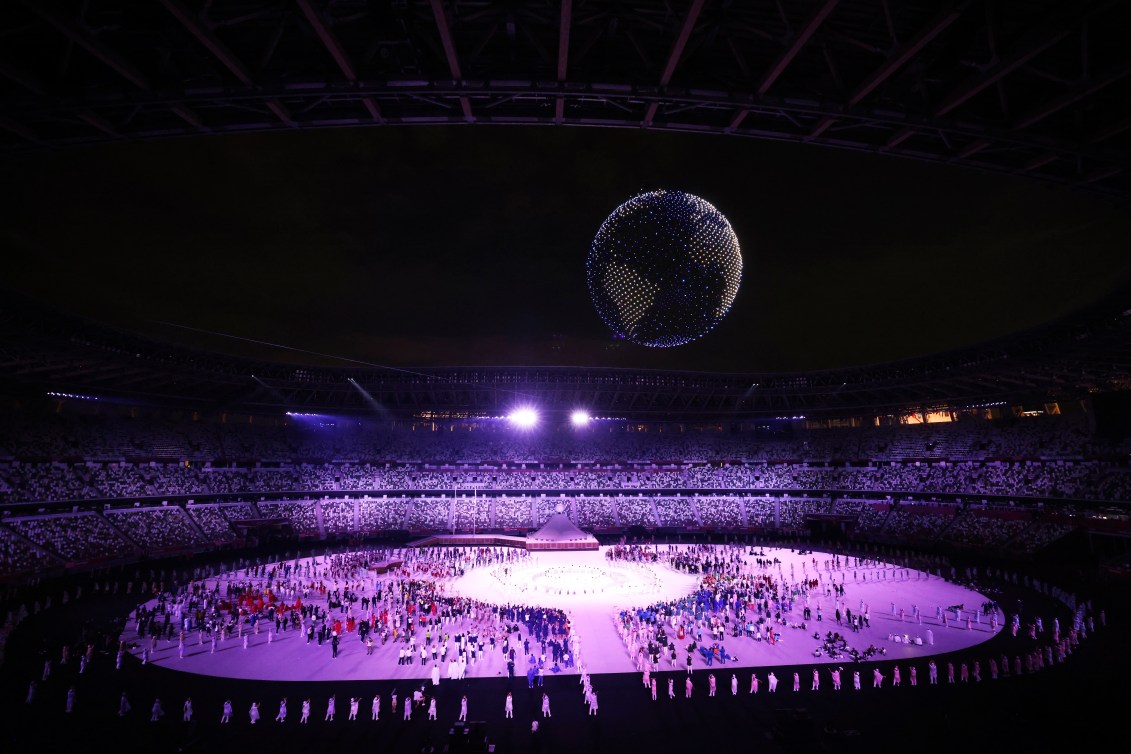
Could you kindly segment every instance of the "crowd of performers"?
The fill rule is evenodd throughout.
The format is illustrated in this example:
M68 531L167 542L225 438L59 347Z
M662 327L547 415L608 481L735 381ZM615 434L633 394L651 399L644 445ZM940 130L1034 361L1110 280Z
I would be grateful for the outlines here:
M1058 621L1046 632L1038 618L1026 626L1025 633L1029 638L1025 650L1010 657L1007 653L986 657L984 668L982 659L960 660L957 669L954 661L949 659L944 664L945 673L943 677L948 685L973 683L1034 673L1057 664L1062 664L1078 645L1100 626L1107 625L1104 611L1094 612L1090 603L1084 603L1075 611L1072 628L1062 634ZM897 664L889 667L890 677L878 665L872 665L870 674L867 670L852 670L850 680L844 666L813 667L809 673L808 692L820 692L822 673L827 674L833 691L842 691L842 684L850 681L852 690L860 691L870 675L870 688L901 688L905 673L910 687L919 686L920 665L909 663L904 666ZM740 694L739 672L743 674L742 686L748 689L746 693L756 695L764 685L766 693L776 693L781 680L772 669L761 674L756 668L750 672L748 688L745 682L746 670L732 672L729 681L730 695ZM675 699L680 672L659 673L648 660L643 659L642 683L654 702L658 697L658 690L666 683L668 699ZM940 681L940 665L931 657L925 665L926 685L938 685ZM684 698L692 699L694 690L693 670L690 662L682 679ZM706 681L708 698L716 696L718 684L715 672L708 671ZM802 670L792 672L791 692L803 692Z
M251 566L213 578L201 573L166 591L164 581L143 582L138 593L156 598L134 612L137 645L143 664L159 638L179 637L180 652L195 633L199 643L249 636L255 633L296 630L316 652L320 637L329 636L332 644L352 634L371 648L375 639L399 644L399 662L431 664L431 684L439 684L439 663L447 661L449 679L462 678L467 665L488 652L501 652L513 679L522 665L529 687L542 687L546 673L575 668L588 714L597 714L597 693L581 659L581 643L564 611L530 605L494 605L446 594L448 581L468 568L514 562L521 556L503 548L452 549L404 553L397 568L372 582L368 565L392 559L393 552L375 551ZM671 700L679 684L689 699L706 666L707 696L717 694L716 667L737 660L725 643L754 627L772 643L785 626L806 627L796 620L811 606L819 612L821 598L832 600L838 628L815 634L825 648L851 655L842 629L849 616L846 591L867 572L870 579L889 566L853 558L816 560L786 575L780 562L743 547L675 546L666 549L624 548L618 558L646 561L652 558L701 575L697 591L683 598L624 611L617 616L617 626L653 700L665 684ZM792 692L818 691L825 676L835 692L850 682L853 689L909 686L979 682L1032 673L1062 662L1107 619L1089 603L1033 582L1070 609L1072 618L1066 630L1055 616L1047 625L1038 615L1021 620L1021 604L1009 623L1015 651L976 658L951 656L925 662L861 669L830 665L792 672ZM94 643L64 646L58 660L46 659L42 676L28 684L27 704L38 703L40 683L47 685L54 669L77 667L80 675L94 659ZM773 669L732 671L729 680L730 694L778 691L779 679ZM438 719L436 695L428 696L427 680L404 695L404 720L426 710L429 719ZM1001 608L990 600L972 612L959 605L936 608L936 614L997 615ZM76 697L73 685L65 692L65 712L74 712ZM336 700L328 697L322 720L334 720ZM370 701L372 720L379 719L382 701L379 694ZM312 701L302 701L300 722L310 721ZM165 715L159 698L150 709L154 723ZM232 701L223 701L222 723L233 719ZM349 699L349 719L356 719L361 698ZM116 711L128 716L131 704L124 693ZM251 725L259 720L258 700L247 711ZM832 582L832 572L852 574L852 582ZM192 719L194 702L186 698L183 719ZM123 639L116 660L118 668L129 648ZM398 703L396 690L386 700L395 716ZM275 720L287 722L285 697ZM677 647L686 643L686 661L678 663ZM466 720L467 698L462 698L459 719ZM543 693L543 716L549 716L549 696ZM867 650L852 659L866 660L874 654ZM869 607L860 604L857 612L866 616Z
M330 659L338 658L340 642L352 638L365 644L367 657L377 644L396 643L398 665L431 665L430 682L437 686L444 664L448 680L464 679L467 666L490 652L501 652L510 678L525 672L529 687L543 686L545 674L577 670L585 702L596 715L597 699L590 675L580 663L580 642L565 611L533 605L495 605L446 593L449 582L474 567L513 567L527 558L526 551L487 547L388 552L377 550L248 567L214 578L196 578L171 593L155 587L156 601L139 605L133 616L136 642L121 641L117 657L118 668L126 651L136 650L144 665L161 640L178 636L180 658L193 637L213 653L217 644L234 638L248 648L248 638L266 631L268 644L277 632L297 631L309 646L331 645ZM406 720L427 704L429 719L436 719L436 698L427 699L427 681L405 698L402 708ZM369 565L378 561L398 564L370 587ZM332 695L326 702L324 720L334 720L336 699ZM311 699L303 700L300 722L307 723L311 713ZM229 723L233 713L230 701L225 701L221 723ZM379 694L372 699L372 718L378 719L381 702ZM359 699L351 698L349 719L356 719ZM396 715L398 700L395 690L389 697L389 708ZM258 722L258 701L249 710L250 723ZM129 713L129 702L123 694L118 714ZM286 699L282 699L278 721L286 721ZM192 716L192 700L185 700L185 720ZM544 716L549 716L549 697L544 695ZM459 718L466 720L466 696Z
M524 672L531 682L549 672L560 672L577 666L578 642L565 611L532 605L498 605L450 594L449 583L473 567L512 567L525 559L526 551L489 547L357 552L299 561L256 565L210 578L195 578L175 591L158 591L154 602L139 605L125 634L136 633L136 641L123 640L118 653L119 667L124 653L133 650L145 664L158 650L160 640L178 641L178 654L183 660L186 651L215 653L217 645L234 639L248 649L250 638L259 645L272 643L278 634L293 630L315 651L329 645L329 659L338 659L342 641L356 641L365 645L365 656L372 656L378 646L396 645L397 665L419 665L437 684L442 673L449 679L464 679L467 667L484 658L488 652L501 652L510 677ZM375 579L368 567L375 562L396 563L393 569Z
M1078 645L1098 626L1107 624L1103 611L1094 612L1090 603L1084 603L1075 612L1072 627L1061 633L1058 619L1047 629L1037 619L1025 626L1025 634L1032 639L1024 653L987 657L984 668L981 660L945 661L942 677L948 685L974 683L1035 673L1055 664L1062 664ZM919 686L920 666L912 663L888 667L890 678L879 666L871 665L871 672L853 669L850 678L844 666L813 667L807 674L809 683L803 682L801 670L793 672L787 688L793 693L820 692L822 676L827 674L833 692L838 692L849 682L853 691L861 691L865 684L874 689L902 687L905 674L909 687ZM746 670L731 672L728 685L731 696L740 695L740 684L747 694L757 695L764 686L766 693L777 693L781 680L772 669L761 673L755 668L746 682ZM668 700L676 700L678 672L654 672L651 662L644 660L641 683L654 702L665 684ZM404 696L402 707L405 722L426 711L428 720L438 720L437 700L423 685ZM581 667L579 677L583 701L590 715L598 715L598 697L589 674ZM507 614L535 626L551 626L555 618L552 614L528 615L521 609ZM685 700L695 698L695 676L690 664L680 683ZM925 665L925 685L940 684L940 667L932 657ZM336 715L336 695L331 695L321 708L323 721L332 722ZM708 671L705 682L707 697L718 695L718 681L714 671ZM377 693L370 702L370 720L379 721L382 709L382 697ZM232 700L223 700L219 722L229 724L233 715ZM309 723L313 702L308 698L301 703L300 725ZM157 722L165 714L158 697L151 707L150 722ZM502 712L504 718L514 718L513 694L507 693ZM351 697L347 720L357 720L361 698ZM119 702L118 716L126 716L132 711L127 695L123 693ZM287 700L285 696L280 700L276 722L285 723L287 718ZM248 714L249 724L259 722L259 701L251 702ZM551 717L550 696L543 692L541 706L541 718ZM457 720L467 721L468 696L461 697ZM389 708L395 720L398 715L398 693L394 690L389 697ZM184 700L183 721L190 721L194 713L192 698ZM75 700L73 686L67 697L66 712L73 712ZM27 704L34 703L36 685L33 681L29 690Z
M870 581L927 578L927 574L863 558L831 556L819 560L814 556L802 564L800 575L792 563L787 574L780 560L744 546L668 545L664 549L654 548L650 555L679 571L700 575L697 591L682 598L621 611L616 626L638 670L657 670L665 660L672 669L682 665L689 673L697 662L707 666L739 659L732 653L740 636L773 645L780 641L786 628L807 632L816 622L825 625L822 599L831 602L829 620L836 622L836 630L814 631L811 637L819 642L814 655L865 661L887 653L873 645L860 649L850 646L848 636L870 626L871 607L861 599L854 609L847 599L851 585ZM978 611L966 611L962 605L937 607L936 614L945 628L950 614L956 622L964 617L967 629L988 614L992 630L997 631L1000 607L989 601ZM892 603L892 615L922 625L921 609L914 605L909 613ZM650 554L624 547L622 557L645 560ZM933 632L927 628L927 644L933 644ZM1015 635L1020 616L1014 615ZM726 647L727 639L733 640L731 652Z
M342 641L361 641L370 657L378 645L396 644L398 665L433 665L431 674L459 678L487 652L503 651L511 676L531 668L516 669L516 646L536 672L558 671L575 663L568 646L570 633L564 612L540 608L495 605L448 593L450 582L475 566L510 571L529 564L529 554L523 550L484 547L355 552L305 560L253 565L213 578L195 578L172 592L155 585L156 601L140 605L134 615L137 640L133 646L145 664L162 640L177 640L179 653L209 651L228 641L270 643L277 634L292 631L316 647L330 646L330 659L337 659ZM818 562L816 557L785 570L781 561L744 546L646 546L622 545L606 550L608 558L636 563L663 562L675 570L700 575L698 589L685 597L621 612L616 625L638 669L666 660L672 667L733 661L740 636L775 645L786 629L804 630L823 621L822 600L831 601L828 627L835 619L837 632L812 633L830 658L868 659L884 652L872 646L859 650L849 645L848 636L871 623L868 604L849 605L847 590L862 579L921 578L921 573L859 558L830 556ZM965 611L961 605L935 608L945 627L948 615L965 616L967 627L987 612L996 631L999 609L991 602L980 611ZM369 565L378 562L396 563L392 570L374 580ZM920 609L912 606L912 620L922 623Z

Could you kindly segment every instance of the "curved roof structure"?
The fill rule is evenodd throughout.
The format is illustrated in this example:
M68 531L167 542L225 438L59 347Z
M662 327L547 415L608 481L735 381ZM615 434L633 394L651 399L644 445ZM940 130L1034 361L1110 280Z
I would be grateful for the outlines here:
M535 397L541 410L568 412L583 406L594 415L633 419L722 421L761 418L857 416L933 406L1078 399L1092 393L1131 389L1131 292L1124 292L1054 325L960 351L868 367L797 373L721 373L577 367L529 367L515 366L400 369L377 367L319 367L256 361L198 351L151 340L43 308L13 296L0 298L0 388L13 395L40 396L46 391L125 399L208 411L364 413L378 412L391 416L497 416L507 414L518 402Z
M344 127L490 123L564 125L673 130L796 142L948 163L1124 195L1131 191L1131 47L1126 44L1128 5L1110 0L1044 0L1004 3L970 0L924 3L866 0L620 2L616 0L547 0L525 4L476 0L246 0L230 3L178 0L139 3L122 0L25 0L5 6L4 54L0 55L0 152L234 132Z

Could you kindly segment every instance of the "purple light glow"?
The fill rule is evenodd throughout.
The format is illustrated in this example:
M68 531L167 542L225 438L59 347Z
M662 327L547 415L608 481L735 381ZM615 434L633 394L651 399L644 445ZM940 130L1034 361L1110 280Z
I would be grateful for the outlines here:
M573 427L582 427L587 426L591 418L587 412L583 410L574 410L570 416L570 421Z
M516 427L522 429L530 429L537 425L539 420L539 416L535 409L528 407L521 407L512 411L507 418Z

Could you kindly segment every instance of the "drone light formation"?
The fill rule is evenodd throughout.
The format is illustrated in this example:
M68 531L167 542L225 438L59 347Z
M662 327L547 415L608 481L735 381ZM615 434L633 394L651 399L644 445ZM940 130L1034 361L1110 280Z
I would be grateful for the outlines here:
M621 205L603 222L592 243L586 262L588 290L598 313L616 337L647 347L674 347L699 339L715 328L729 310L737 294L742 274L743 262L737 237L728 221L712 204L696 196L679 191L657 190L636 195Z

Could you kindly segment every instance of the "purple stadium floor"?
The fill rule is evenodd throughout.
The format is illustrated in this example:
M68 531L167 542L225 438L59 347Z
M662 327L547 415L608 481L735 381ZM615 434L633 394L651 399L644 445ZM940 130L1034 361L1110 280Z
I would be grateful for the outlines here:
M812 634L839 631L847 636L849 646L863 651L871 644L886 651L886 659L910 661L967 648L993 637L989 617L977 614L987 597L922 571L881 564L863 568L827 568L831 555L765 548L759 557L781 562L764 568L753 565L754 556L746 555L748 572L789 584L816 577L820 583L809 599L813 615L805 629L783 626L777 644L748 637L728 637L724 644L736 660L713 668L717 672L739 667L762 667L847 662L813 654L819 643ZM476 568L446 583L446 592L499 604L541 605L566 610L580 639L582 663L590 673L636 672L635 664L618 634L614 620L619 611L683 597L694 591L699 577L675 571L663 563L641 564L607 560L603 547L600 551L540 553L506 572L497 566ZM265 626L249 636L246 650L242 638L232 637L217 644L214 654L207 636L201 644L197 632L189 633L183 658L179 657L178 641L161 641L149 661L170 669L207 676L276 681L310 681L430 678L431 665L397 663L398 643L378 644L370 657L355 633L344 635L338 658L332 659L329 644L308 643L296 630L270 635ZM869 608L871 626L855 634L832 617L838 603L825 590L832 583L846 587L840 605L857 613L862 603ZM465 671L468 678L502 677L507 671L502 653L489 651ZM965 606L959 621L950 618L946 627L936 616L937 607ZM800 624L805 601L796 601L786 623ZM365 572L366 594L374 594L376 581L390 579ZM677 642L679 669L684 669L686 639ZM131 620L122 639L136 643L135 625ZM696 672L708 667L697 653L694 666ZM1008 630L1003 614L998 613L998 630ZM672 670L668 660L662 659L659 670ZM823 610L823 621L815 620L818 606ZM517 674L526 669L519 656ZM921 612L921 623L914 616L915 605ZM459 622L443 630L459 631ZM577 674L576 666L561 672Z

